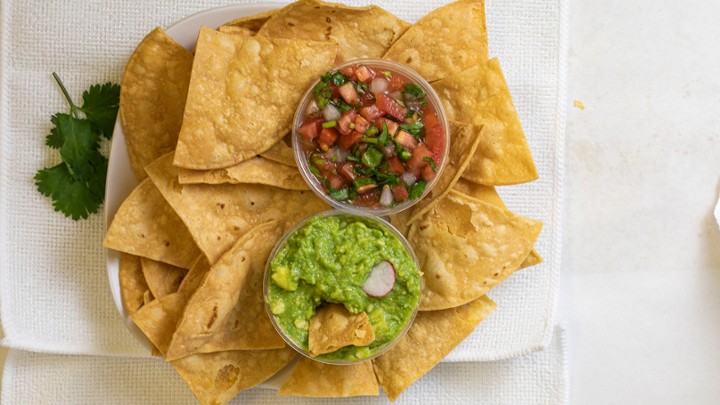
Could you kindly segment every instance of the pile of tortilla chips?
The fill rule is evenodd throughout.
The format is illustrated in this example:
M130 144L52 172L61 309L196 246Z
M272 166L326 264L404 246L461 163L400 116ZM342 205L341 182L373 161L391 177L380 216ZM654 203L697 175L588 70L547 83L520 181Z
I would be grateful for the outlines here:
M194 53L185 50L159 28L149 33L132 54L122 79L120 114L133 170L140 183L121 205L105 237L104 246L122 252L119 279L126 312L154 345L154 354L163 356L178 372L202 404L224 404L244 389L257 385L287 366L293 367L278 394L314 397L379 395L379 386L391 400L432 368L475 329L496 306L485 294L516 270L542 261L533 248L542 224L508 211L493 187L528 182L539 177L497 58L489 59L483 0L462 0L438 8L412 26L377 6L353 7L313 0L302 0L276 10L231 21L217 29L201 28ZM301 219L329 208L306 187L296 168L287 136L296 104L310 83L335 64L362 57L384 57L407 65L428 79L441 97L451 121L451 146L449 163L432 193L413 207L391 218L414 248L424 273L420 312L406 336L389 351L371 361L346 366L322 364L297 355L276 332L264 308L262 288L266 259L282 234ZM321 351L363 340L331 325L323 325L319 315L317 339Z

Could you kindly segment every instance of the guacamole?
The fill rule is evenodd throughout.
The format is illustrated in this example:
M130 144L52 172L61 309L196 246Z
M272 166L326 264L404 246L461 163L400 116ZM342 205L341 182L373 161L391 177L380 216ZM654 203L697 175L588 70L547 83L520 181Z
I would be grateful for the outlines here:
M420 273L416 263L401 241L388 229L378 221L365 217L341 214L315 217L311 219L289 237L270 263L269 269L266 302L278 325L295 344L307 351L310 319L316 314L317 308L325 302L342 304L352 314L367 313L376 339L367 346L345 346L333 352L317 356L323 360L359 360L371 357L401 333L412 317L419 300L420 292ZM384 261L388 261L394 266L396 277L391 291L382 297L372 297L364 292L363 287L373 267Z

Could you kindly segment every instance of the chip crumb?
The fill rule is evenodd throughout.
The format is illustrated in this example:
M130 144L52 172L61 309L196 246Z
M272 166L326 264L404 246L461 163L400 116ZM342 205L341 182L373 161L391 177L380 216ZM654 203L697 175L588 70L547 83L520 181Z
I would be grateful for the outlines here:
M582 101L578 100L574 100L573 103L574 107L579 108L577 109L584 110L585 108L585 107Z

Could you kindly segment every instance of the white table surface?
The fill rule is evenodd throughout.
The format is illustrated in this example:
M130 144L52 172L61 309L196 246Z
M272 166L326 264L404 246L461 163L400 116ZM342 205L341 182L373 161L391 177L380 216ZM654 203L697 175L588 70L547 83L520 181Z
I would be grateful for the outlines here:
M713 404L720 403L720 235L712 216L720 182L720 2L712 0L671 1L635 0L590 1L575 0L571 3L563 274L559 319L568 329L572 404ZM585 110L571 107L573 98L584 102ZM0 348L0 365L5 358Z

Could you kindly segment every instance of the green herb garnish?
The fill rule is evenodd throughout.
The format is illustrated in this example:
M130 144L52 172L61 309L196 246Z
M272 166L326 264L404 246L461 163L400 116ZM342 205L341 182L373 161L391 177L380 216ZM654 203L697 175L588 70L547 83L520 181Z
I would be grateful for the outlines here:
M336 72L326 72L321 78L322 83L332 83L336 86L341 86L349 79L339 71Z
M420 139L420 133L423 129L424 125L422 121L419 120L412 123L406 124L400 124L399 127L409 133L413 135L416 139Z
M423 161L427 162L433 171L433 172L437 172L437 168L434 159L428 156L427 156L423 158Z
M313 96L318 105L319 109L323 109L328 103L332 94L332 90L330 86L323 82L319 82L313 89Z
M338 189L334 189L330 188L329 191L329 195L334 199L338 201L343 201L348 199L349 197L349 191L347 187L345 187Z
M362 156L361 161L363 164L371 168L374 168L380 165L384 156L381 151L373 147L369 147Z
M413 185L409 191L409 197L410 199L414 199L418 198L422 195L424 191L426 186L426 182L423 180L419 180Z

